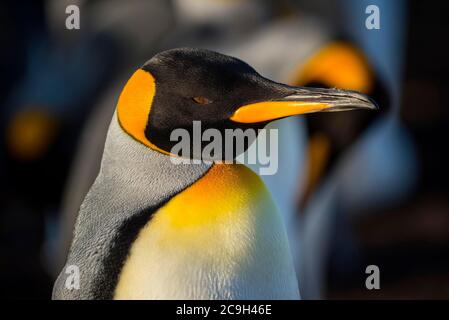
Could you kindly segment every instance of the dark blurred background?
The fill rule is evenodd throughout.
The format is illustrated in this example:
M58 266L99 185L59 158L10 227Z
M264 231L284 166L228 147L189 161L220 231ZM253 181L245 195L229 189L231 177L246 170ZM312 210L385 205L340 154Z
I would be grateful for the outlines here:
M202 47L234 55L246 61L267 77L297 85L340 87L362 91L376 98L382 111L373 115L361 113L303 117L284 129L290 146L281 150L280 157L292 155L284 170L292 179L292 197L285 199L274 190L285 190L282 179L266 180L284 214L298 269L302 297L315 299L364 298L449 298L449 217L447 136L449 132L448 96L449 90L449 61L443 43L449 34L444 1L286 0L277 1L233 0L129 0L51 0L7 1L0 2L0 69L0 290L2 297L13 299L50 299L54 280L65 259L77 210L98 170L105 136L120 91L132 71L160 50L182 46ZM381 290L366 290L365 267L374 264L380 268ZM366 7L374 3L380 10L380 30L369 30L365 27ZM67 30L66 6L76 4L80 10L80 29Z

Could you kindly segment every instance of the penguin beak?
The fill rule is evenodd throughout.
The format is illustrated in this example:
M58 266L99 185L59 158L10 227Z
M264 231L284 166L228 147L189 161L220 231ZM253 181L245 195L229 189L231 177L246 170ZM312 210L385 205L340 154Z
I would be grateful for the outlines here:
M360 109L378 109L376 103L367 96L357 92L336 89L312 88L300 87L302 88L295 88L293 93L278 99L253 103L239 107L230 118L232 121L240 123L256 123L269 121L295 115L318 112L333 112Z

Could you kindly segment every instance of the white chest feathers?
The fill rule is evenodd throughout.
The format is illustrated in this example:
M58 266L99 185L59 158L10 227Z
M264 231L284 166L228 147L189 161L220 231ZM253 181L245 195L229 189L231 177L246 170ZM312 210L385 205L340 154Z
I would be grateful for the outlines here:
M131 247L130 252L120 275L114 298L119 299L299 299L298 286L284 226L271 197L259 177L243 165L223 165L213 165L208 173L194 184L170 200L166 205L159 209L141 231Z

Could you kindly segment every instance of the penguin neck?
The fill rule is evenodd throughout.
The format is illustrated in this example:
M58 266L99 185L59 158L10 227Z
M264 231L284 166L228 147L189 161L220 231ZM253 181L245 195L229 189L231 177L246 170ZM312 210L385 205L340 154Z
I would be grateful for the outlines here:
M108 177L108 179L119 180L128 184L133 184L134 186L145 185L144 181L154 182L159 181L162 187L169 187L164 184L174 184L178 187L182 187L179 183L185 184L180 180L190 180L195 177L199 177L206 173L212 165L204 163L196 164L180 164L172 161L169 155L163 154L146 146L129 136L120 126L116 112L114 115L108 131L100 172L100 176ZM190 175L190 179L185 178Z

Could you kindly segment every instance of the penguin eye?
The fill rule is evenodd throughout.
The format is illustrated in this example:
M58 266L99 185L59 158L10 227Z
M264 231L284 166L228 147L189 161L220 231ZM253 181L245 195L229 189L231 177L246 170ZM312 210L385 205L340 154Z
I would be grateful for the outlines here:
M204 105L212 103L212 100L205 98L207 97L199 96L195 96L197 97L193 97L192 99L195 103L199 104Z

